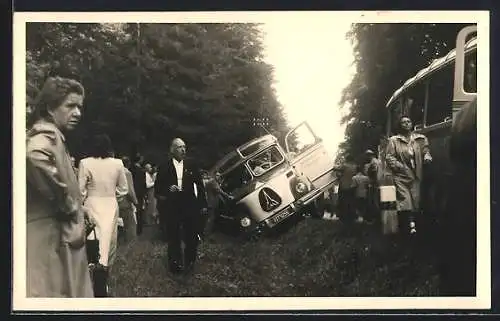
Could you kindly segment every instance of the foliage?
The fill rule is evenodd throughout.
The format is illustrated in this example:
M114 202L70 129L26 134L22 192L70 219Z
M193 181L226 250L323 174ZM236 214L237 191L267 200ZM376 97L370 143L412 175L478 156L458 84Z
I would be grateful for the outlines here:
M158 162L164 157L171 139L176 136L184 137L188 145L190 156L200 161L200 165L208 167L230 149L261 133L259 129L251 126L251 118L256 117L270 117L270 131L279 135L286 131L286 122L271 85L273 78L272 67L263 62L262 47L258 25L249 24L106 24L28 23L27 28L27 78L29 103L45 78L51 75L69 76L81 80L86 90L85 109L82 123L72 136L70 147L78 159L84 155L90 134L103 131L111 136L117 154L130 154L140 150L151 162Z
M354 24L346 36L352 41L355 60L356 72L350 84L344 89L340 104L344 108L350 108L350 112L342 119L346 125L346 140L340 146L344 153L351 153L355 158L368 148L376 150L380 139L384 134L386 118L386 104L393 92L401 86L409 78L413 76L421 69L426 67L435 59L444 55L455 47L455 41L458 31L468 24L375 24Z

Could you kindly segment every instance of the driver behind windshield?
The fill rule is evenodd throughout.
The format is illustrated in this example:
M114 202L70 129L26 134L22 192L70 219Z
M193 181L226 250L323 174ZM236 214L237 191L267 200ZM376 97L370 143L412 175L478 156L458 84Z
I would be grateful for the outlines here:
M273 164L272 158L271 151L267 151L266 153L261 156L261 158L257 158L253 160L253 162L258 164L252 166L252 171L253 171L255 175L260 175L266 172L266 170L267 170L272 167L274 163Z

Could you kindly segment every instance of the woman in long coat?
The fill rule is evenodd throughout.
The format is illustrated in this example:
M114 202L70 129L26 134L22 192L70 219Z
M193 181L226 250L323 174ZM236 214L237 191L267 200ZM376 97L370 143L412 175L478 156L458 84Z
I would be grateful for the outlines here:
M386 153L386 159L387 165L391 171L396 189L397 205L402 230L411 233L416 232L416 220L421 208L421 185L423 170L423 164L431 162L432 158L430 153L428 139L423 135L412 132L412 122L410 118L406 117L402 117L400 121L400 133L389 138Z
M35 110L34 123L27 132L26 151L27 199L27 274L27 297L94 297L88 266L85 243L85 228L84 217L76 174L73 169L66 145L64 133L73 129L77 124L81 116L80 110L83 102L84 90L81 84L74 80L57 77L47 80L39 95Z

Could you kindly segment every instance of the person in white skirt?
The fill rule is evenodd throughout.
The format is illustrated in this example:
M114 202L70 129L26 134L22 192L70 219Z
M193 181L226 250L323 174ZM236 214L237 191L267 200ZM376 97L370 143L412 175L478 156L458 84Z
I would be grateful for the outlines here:
M79 166L79 184L83 199L83 205L91 220L95 225L95 235L99 241L99 268L104 270L104 276L99 285L94 283L94 292L96 297L108 296L107 280L110 268L113 262L117 245L117 235L119 212L117 197L122 197L128 193L128 186L125 174L124 166L122 160L113 157L112 149L110 140L107 135L97 135L91 143L93 146L90 156L81 160ZM88 238L92 238L94 234L92 232Z

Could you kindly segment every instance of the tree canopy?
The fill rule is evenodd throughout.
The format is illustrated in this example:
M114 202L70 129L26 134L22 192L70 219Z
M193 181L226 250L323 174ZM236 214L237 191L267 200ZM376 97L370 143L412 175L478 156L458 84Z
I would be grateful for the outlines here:
M201 166L208 167L232 148L262 133L262 129L253 125L253 118L269 118L268 130L280 137L287 129L286 121L272 87L274 69L263 61L263 46L259 27L255 24L139 24L132 23L96 24L72 23L27 23L27 92L28 114L37 91L47 77L55 75L77 79L84 85L86 93L82 123L70 138L70 149L77 159L84 156L89 137L96 133L107 133L111 138L116 152L124 156L139 151L150 161L156 163L164 157L171 139L176 136L182 137L187 143L190 156L199 161Z
M421 69L426 67L435 59L444 55L454 48L457 34L466 24L391 24L374 23L370 24L353 24L351 29L346 36L350 39L353 47L356 72L350 84L344 89L340 103L341 108L351 108L342 121L346 126L345 141L341 144L339 158L344 154L351 154L354 158L358 157L368 148L376 150L380 140L384 133L386 118L386 104L393 93L397 89L409 78L413 76Z

